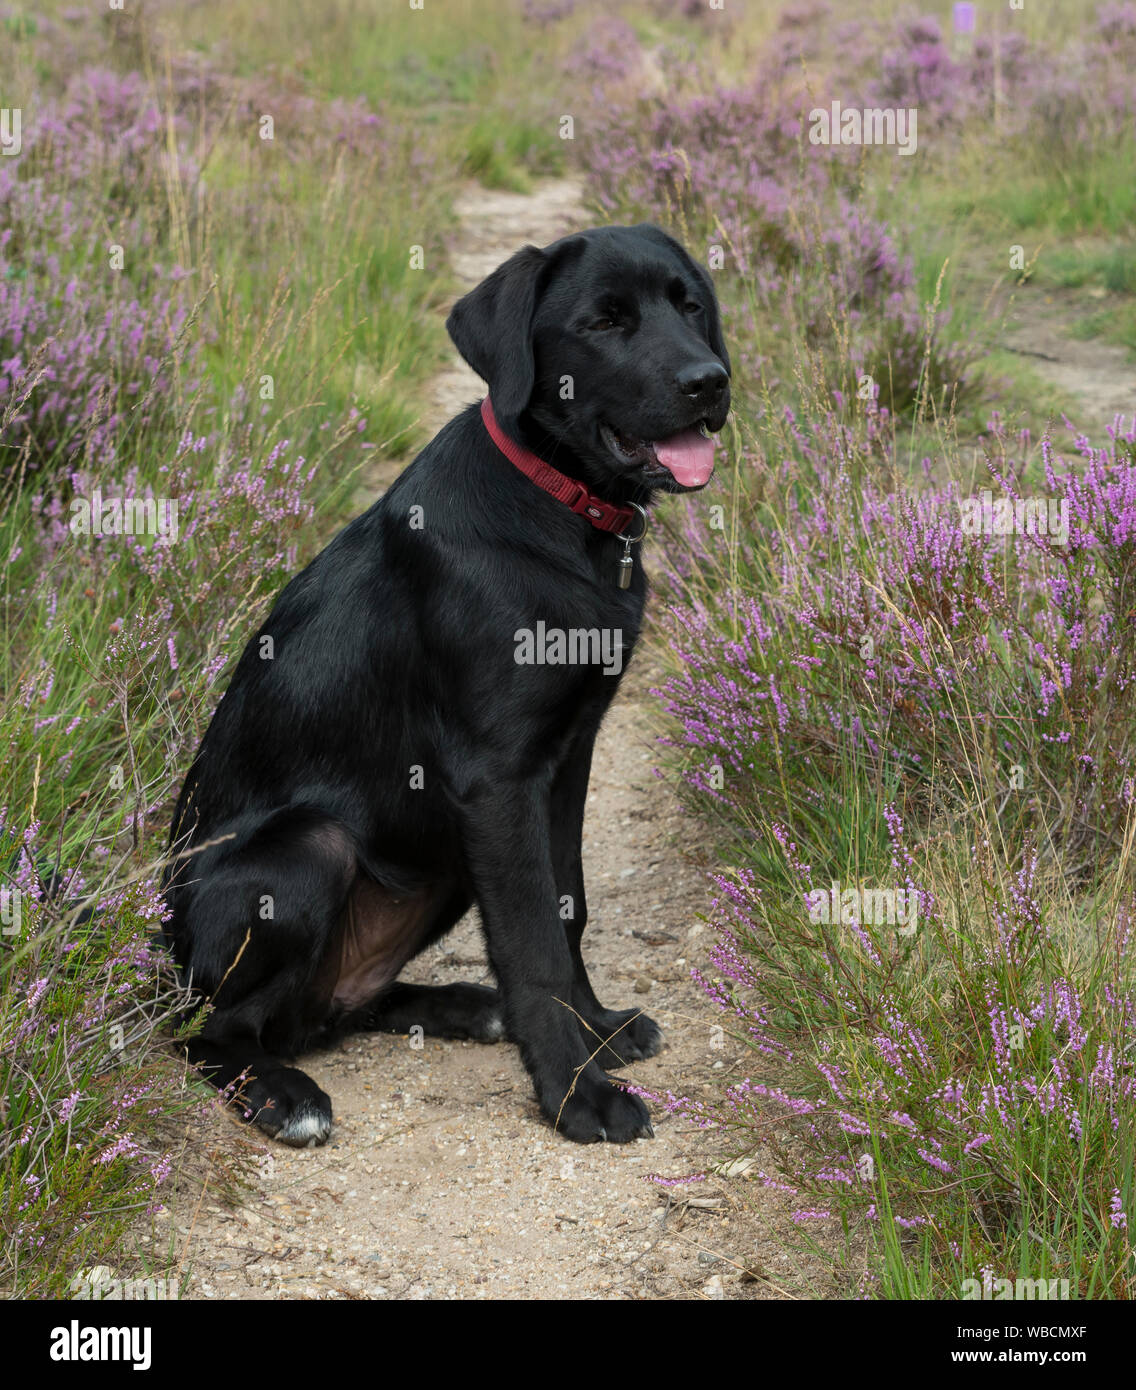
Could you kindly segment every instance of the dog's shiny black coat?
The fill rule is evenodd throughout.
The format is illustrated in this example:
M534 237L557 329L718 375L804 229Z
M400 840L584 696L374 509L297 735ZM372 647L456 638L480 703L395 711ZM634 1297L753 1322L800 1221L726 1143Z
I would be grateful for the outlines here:
M168 936L178 963L213 1006L189 1055L215 1086L239 1088L238 1102L263 1130L293 1145L324 1141L331 1127L331 1100L307 1075L281 1061L343 1029L375 1028L517 1043L544 1113L569 1139L625 1141L650 1132L645 1105L610 1082L603 1071L657 1052L661 1034L650 1018L603 1008L592 991L580 952L586 916L580 840L594 737L619 682L597 665L517 664L515 634L524 628L609 629L622 633L624 669L640 630L646 583L637 550L629 589L614 582L622 544L543 492L499 452L473 404L444 427L377 503L340 533L285 589L243 654L182 787L170 839L182 856L167 873ZM657 490L684 490L655 460L650 444L700 422L717 432L729 413L728 360L710 279L672 238L648 226L600 228L520 251L454 307L447 326L461 353L486 381L503 430L610 501L649 503ZM477 902L499 990L466 984L432 988L396 982L406 961L447 932Z

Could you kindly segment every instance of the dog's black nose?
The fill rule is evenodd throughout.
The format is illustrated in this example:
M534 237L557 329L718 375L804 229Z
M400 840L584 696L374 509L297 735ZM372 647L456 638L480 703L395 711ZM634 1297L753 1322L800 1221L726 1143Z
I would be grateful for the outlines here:
M676 384L681 392L699 401L712 401L721 396L729 381L728 374L718 361L705 361L692 364L681 368L676 375Z

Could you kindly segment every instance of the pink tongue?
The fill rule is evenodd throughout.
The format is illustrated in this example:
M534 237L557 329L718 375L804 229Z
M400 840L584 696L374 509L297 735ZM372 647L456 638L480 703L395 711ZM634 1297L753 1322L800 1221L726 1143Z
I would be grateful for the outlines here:
M703 486L713 474L715 445L713 440L705 437L696 429L692 428L655 442L654 449L659 462L664 465L681 485L689 487Z

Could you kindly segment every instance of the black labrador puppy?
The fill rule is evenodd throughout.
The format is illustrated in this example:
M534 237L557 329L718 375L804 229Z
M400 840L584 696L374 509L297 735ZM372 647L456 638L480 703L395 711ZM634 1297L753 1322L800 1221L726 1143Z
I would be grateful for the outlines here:
M288 585L242 655L183 785L171 833L167 937L180 967L212 1006L190 1059L264 1131L293 1146L324 1142L332 1124L331 1099L306 1074L280 1061L354 1028L516 1042L544 1113L570 1140L624 1142L651 1132L644 1102L613 1085L604 1071L658 1052L661 1034L649 1017L606 1009L594 996L580 951L587 916L580 842L594 739L640 632L646 583L637 548L653 495L702 488L713 472L713 440L729 414L729 364L710 276L659 228L603 227L518 252L455 305L446 325L461 354L489 384L489 398L452 419L374 505L345 529ZM469 984L429 987L397 982L405 963L449 930L477 902L499 990Z

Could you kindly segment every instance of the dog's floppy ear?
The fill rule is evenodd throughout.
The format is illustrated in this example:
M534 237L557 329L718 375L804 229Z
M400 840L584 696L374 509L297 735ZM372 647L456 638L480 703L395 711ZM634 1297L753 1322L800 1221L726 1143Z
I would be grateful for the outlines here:
M711 275L706 268L693 259L682 244L654 224L643 223L636 226L634 230L667 247L679 255L705 289L704 304L706 311L710 347L726 367L727 372L731 372L731 364L721 328L719 307Z
M515 417L526 407L534 386L535 368L532 340L532 323L541 277L549 262L544 252L532 245L522 248L455 304L447 320L447 330L463 358L488 383L495 414L499 420Z

